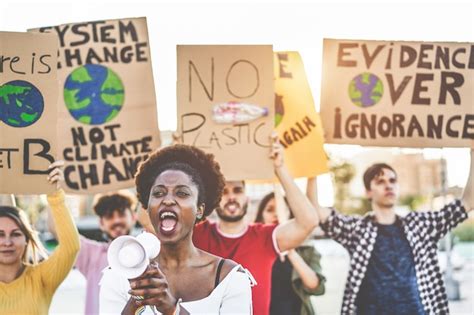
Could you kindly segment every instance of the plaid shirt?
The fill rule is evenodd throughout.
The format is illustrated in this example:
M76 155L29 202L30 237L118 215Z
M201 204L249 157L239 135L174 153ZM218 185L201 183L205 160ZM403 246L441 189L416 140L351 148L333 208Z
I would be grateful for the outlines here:
M400 218L405 234L413 253L418 286L422 303L427 314L449 314L447 298L442 275L437 258L437 242L450 230L467 218L467 213L460 201L456 200L439 211L421 212L410 212L407 216ZM377 228L373 214L369 213L362 217L352 216L347 216L337 213L333 210L327 221L321 226L328 236L341 244L348 250L350 257L350 267L343 299L341 314L357 314L357 309L355 303L359 289L364 278L377 235Z

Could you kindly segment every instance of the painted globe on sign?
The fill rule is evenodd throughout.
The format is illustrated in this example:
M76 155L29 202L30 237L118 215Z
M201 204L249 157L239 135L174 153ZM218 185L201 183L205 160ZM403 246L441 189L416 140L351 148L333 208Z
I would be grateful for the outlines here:
M18 80L14 80L6 83L0 86L0 120L13 127L26 127L35 123L42 115L44 108L44 100L40 91L32 84L26 81Z
M65 82L64 89L64 100L67 108L76 121L89 125L100 125L111 121L117 116L121 109L124 102L124 88L121 80L117 74L105 66L92 64L89 64L79 67L72 71Z
M356 105L360 107L370 107L375 105L379 102L383 95L383 84L381 80L375 75L371 73L362 73L350 81L349 88L349 96L352 102Z
M275 127L276 127L280 124L283 119L285 113L283 100L283 96L275 93Z

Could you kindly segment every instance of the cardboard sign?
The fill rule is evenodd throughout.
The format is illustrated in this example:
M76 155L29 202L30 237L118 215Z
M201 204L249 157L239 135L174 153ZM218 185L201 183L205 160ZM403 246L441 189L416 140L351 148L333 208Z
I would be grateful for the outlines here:
M51 35L7 32L0 32L0 193L29 194L49 193L56 188L47 182L48 166L57 158L57 100L58 94L56 65L58 44L55 36Z
M177 84L178 104L178 127L181 133L183 143L196 146L215 155L227 180L266 179L272 178L274 173L272 162L269 158L270 148L270 136L274 126L274 102L273 57L272 46L178 46L178 80Z
M324 125L326 142L378 146L425 147L472 147L474 136L474 95L472 91L474 84L474 43L445 43L338 40L324 39L324 45L321 108L321 115Z
M277 52L274 54L275 92L275 125L279 134L280 143L285 147L285 161L293 177L312 177L323 173L328 172L327 159L323 146L324 141L322 125L318 113L316 112L312 95L306 76L302 60L298 52Z
M66 161L65 176L67 191L75 193L96 193L121 189L133 186L133 177L139 163L160 145L157 119L156 104L147 27L145 18L125 19L87 22L40 28L35 31L56 33L60 45L58 67L58 73L60 85L60 104L61 156Z

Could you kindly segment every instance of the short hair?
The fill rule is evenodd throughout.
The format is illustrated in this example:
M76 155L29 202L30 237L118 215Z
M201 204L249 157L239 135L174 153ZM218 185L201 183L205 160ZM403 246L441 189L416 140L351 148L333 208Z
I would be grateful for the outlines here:
M93 208L95 213L100 217L108 217L112 215L116 210L121 214L128 210L132 212L135 210L136 200L133 194L123 191L113 193L98 195L95 200Z
M225 184L225 180L218 163L214 160L214 155L206 153L197 147L181 144L176 144L155 151L143 162L139 166L138 170L135 176L135 181L137 188L137 193L138 199L144 208L148 208L151 187L158 176L166 170L179 170L190 176L192 181L198 188L198 205L205 203L204 217L210 214L219 204Z
M366 189L366 190L370 190L370 184L373 179L379 176L383 173L383 169L387 169L392 171L393 172L397 175L396 171L389 165L385 163L376 163L371 166L364 172L363 179L364 185Z
M0 217L6 217L14 221L19 228L25 236L27 244L26 250L21 258L23 264L29 264L36 265L40 261L48 257L46 250L42 244L38 236L38 232L32 228L32 227L25 212L18 208L10 206L0 206Z

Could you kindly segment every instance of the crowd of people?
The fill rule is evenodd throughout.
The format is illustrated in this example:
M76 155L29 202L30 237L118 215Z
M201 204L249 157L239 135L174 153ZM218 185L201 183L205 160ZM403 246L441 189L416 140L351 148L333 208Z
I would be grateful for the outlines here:
M363 181L372 210L364 216L350 216L319 205L317 199L316 178L309 179L306 195L298 188L284 163L283 149L274 135L270 153L276 176L284 191L284 197L277 191L264 196L259 205L255 222L251 223L246 216L249 204L245 181L226 181L214 156L192 146L177 144L157 150L140 165L135 178L140 211L136 213L135 198L121 191L98 196L93 207L108 242L97 242L79 235L70 212L65 205L64 194L59 184L63 178L61 160L51 164L48 179L57 189L47 196L54 222L53 232L60 243L49 258L23 211L4 198L0 210L0 314L47 314L54 292L74 266L87 279L86 314L317 314L309 297L324 294L326 278L320 264L321 255L308 240L317 226L321 227L326 236L340 243L350 254L350 265L341 310L341 314L449 314L446 292L436 253L438 240L465 219L474 207L473 179L470 175L461 199L447 204L440 211L412 212L402 218L395 211L399 190L398 174L390 165L381 163L370 166L364 174ZM107 266L107 251L111 241L132 231L138 218L145 231L154 233L161 243L161 253L152 260L143 274L131 280ZM217 220L207 218L215 209ZM473 154L471 149L471 174L474 169Z

